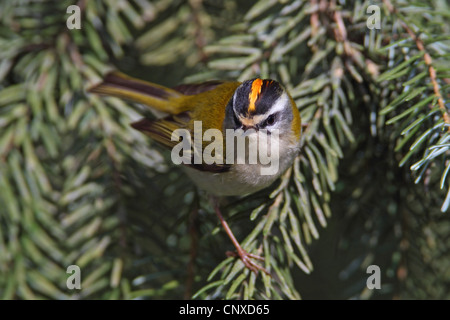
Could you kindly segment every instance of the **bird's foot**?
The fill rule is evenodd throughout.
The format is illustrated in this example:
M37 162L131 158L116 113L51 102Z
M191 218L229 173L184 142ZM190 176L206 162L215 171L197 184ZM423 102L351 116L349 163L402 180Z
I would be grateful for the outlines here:
M244 263L245 267L256 274L258 273L258 270L260 270L268 275L270 275L270 274L266 269L255 262L254 260L263 261L264 261L264 258L254 254L248 252L241 248L238 248L237 252L232 252L230 251L226 252L227 256L231 256L240 258L243 263Z

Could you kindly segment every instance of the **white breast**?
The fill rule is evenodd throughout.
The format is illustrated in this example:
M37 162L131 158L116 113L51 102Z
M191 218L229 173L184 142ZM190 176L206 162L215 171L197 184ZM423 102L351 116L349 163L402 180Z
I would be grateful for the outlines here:
M267 187L271 184L283 173L291 166L300 149L298 144L293 145L280 139L277 145L269 145L269 150L262 148L257 151L262 152L266 152L265 155L272 155L271 163L267 164L258 163L254 164L249 163L248 151L247 154L245 164L237 164L237 157L229 172L215 173L200 171L186 166L186 172L197 186L211 194L218 196L238 196L253 193ZM278 156L274 159L275 154L269 153L275 147L279 148ZM272 174L264 174L270 167ZM264 143L259 145L263 147Z

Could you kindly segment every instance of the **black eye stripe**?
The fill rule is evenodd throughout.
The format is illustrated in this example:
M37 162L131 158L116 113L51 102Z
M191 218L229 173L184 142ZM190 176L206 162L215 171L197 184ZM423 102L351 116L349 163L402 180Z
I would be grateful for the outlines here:
M262 123L261 127L265 127L271 125L273 125L275 122L278 116L278 112L273 114L272 114L267 117Z

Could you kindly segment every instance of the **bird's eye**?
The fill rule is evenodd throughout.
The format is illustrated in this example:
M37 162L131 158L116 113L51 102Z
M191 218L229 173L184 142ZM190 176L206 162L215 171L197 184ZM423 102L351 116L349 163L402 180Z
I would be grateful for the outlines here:
M267 119L266 121L267 125L273 125L275 121L275 115L273 114L271 114Z

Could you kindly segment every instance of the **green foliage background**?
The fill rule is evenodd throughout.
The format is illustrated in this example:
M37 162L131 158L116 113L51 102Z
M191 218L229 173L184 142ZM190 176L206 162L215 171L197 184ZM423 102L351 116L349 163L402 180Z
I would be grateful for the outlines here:
M1 299L214 299L294 299L305 298L338 299L450 299L449 143L450 45L449 4L444 0L390 1L282 0L238 1L191 0L187 1L148 0L0 1L0 295ZM302 151L291 169L269 189L244 198L228 199L223 210L232 229L245 248L266 257L264 264L273 276L249 274L240 261L224 256L232 247L204 195L195 189L180 168L171 165L169 155L142 134L131 129L128 124L140 117L140 108L121 100L86 94L86 88L100 80L102 75L113 68L167 86L213 79L275 78L284 84L295 99L305 124ZM82 290L68 290L66 267L75 264L82 268ZM381 266L381 290L368 290L366 267L372 264ZM71 4L81 8L81 30L66 28L66 22L72 13L66 11ZM381 29L367 29L368 5L380 7Z

